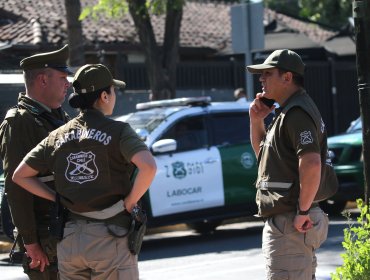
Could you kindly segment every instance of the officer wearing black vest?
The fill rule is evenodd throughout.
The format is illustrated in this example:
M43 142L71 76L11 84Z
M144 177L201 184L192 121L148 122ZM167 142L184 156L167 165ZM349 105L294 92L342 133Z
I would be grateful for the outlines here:
M326 129L318 109L303 87L305 65L298 54L290 50L285 49L273 51L262 64L247 66L247 70L254 74L260 74L260 81L262 85L262 93L258 93L250 108L251 141L258 160L258 176L256 184L257 191L256 198L260 216L264 218L265 222L263 233L263 252L266 261L267 279L271 280L284 279L291 279L308 280L315 279L315 272L317 265L315 250L326 240L328 228L328 218L315 201L315 197L319 187L322 162L321 155L327 153L327 142ZM270 126L266 130L263 120L276 106L269 107L264 104L264 98L275 100L280 106L276 111L276 115Z
M50 222L49 210L53 203L44 199L34 196L20 187L12 181L13 172L25 155L52 131L68 121L68 115L61 109L61 105L64 101L70 84L66 77L71 73L67 66L69 54L68 44L61 49L51 52L37 54L23 59L20 63L24 76L26 92L19 95L17 106L8 111L0 127L0 154L3 162L5 181L5 189L13 220L18 232L17 240L21 250L27 252L23 259L23 269L30 279L57 279L56 239L50 235L48 229ZM50 172L43 172L37 176L52 188L54 183L54 178Z
M114 79L106 66L99 64L92 64L81 67L75 75L73 83L74 92L69 99L70 106L82 109L78 116L51 133L27 155L14 173L13 180L20 185L34 194L53 201L56 201L56 192L70 212L69 217L64 229L64 235L57 248L60 279L122 279L135 280L139 279L138 273L137 256L130 253L126 234L130 226L130 213L134 207L150 186L156 171L155 161L145 144L127 123L116 121L106 117L112 114L116 100L115 87L124 87L125 83ZM55 176L55 191L49 188L35 177L36 173L51 170ZM134 167L138 168L135 180L131 180Z

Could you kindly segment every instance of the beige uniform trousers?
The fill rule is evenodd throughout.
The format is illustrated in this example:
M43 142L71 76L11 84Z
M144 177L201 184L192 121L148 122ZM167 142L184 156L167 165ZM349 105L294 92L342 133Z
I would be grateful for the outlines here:
M118 238L110 235L104 223L89 222L81 220L67 222L64 231L64 237L62 241L58 243L57 249L59 274L61 280L81 280L85 279L102 280L139 280L137 256L131 254L128 248L128 242L127 237Z
M308 280L315 279L315 275L317 264L315 250L325 241L327 237L329 221L327 215L318 207L311 209L309 215L314 224L313 228L305 233L301 233L296 230L293 225L293 220L296 214L291 212L273 216L266 220L263 232L262 249L266 262L267 280Z

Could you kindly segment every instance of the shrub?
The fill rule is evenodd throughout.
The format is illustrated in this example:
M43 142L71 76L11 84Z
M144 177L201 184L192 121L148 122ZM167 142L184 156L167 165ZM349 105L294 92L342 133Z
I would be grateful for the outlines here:
M342 243L345 253L341 254L343 261L343 266L336 268L336 272L331 274L332 280L370 280L370 222L369 205L364 204L363 199L357 199L357 206L360 211L360 215L357 219L358 224L355 225L351 220L349 214L346 215L349 221L349 227L344 230L344 240Z

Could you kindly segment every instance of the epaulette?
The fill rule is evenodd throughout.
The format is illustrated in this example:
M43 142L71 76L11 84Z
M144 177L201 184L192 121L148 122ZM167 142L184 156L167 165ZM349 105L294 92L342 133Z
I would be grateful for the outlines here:
M18 111L18 108L16 107L14 107L8 110L4 119L8 119L13 118L15 117Z

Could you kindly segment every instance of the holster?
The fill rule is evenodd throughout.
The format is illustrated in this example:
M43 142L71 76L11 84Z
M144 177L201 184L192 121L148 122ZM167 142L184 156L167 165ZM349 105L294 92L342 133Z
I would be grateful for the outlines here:
M68 209L63 206L60 200L60 197L58 193L56 195L56 200L54 204L52 206L50 210L50 222L49 229L50 235L54 237L59 241L63 239L63 236L65 224L67 220L68 213Z
M118 226L114 224L107 224L108 232L113 236L118 238L122 238L127 236L128 240L128 246L131 253L135 255L139 254L142 244L143 240L146 230L147 216L144 210L142 210L140 206L135 206L131 213L130 221L130 225L128 229L126 227Z
M146 224L140 223L135 222L134 229L128 236L128 240L129 250L130 250L132 254L136 255L140 252L143 240L146 230Z
M131 213L132 219L132 223L131 228L128 235L128 242L129 250L130 250L132 254L136 255L140 252L143 240L146 230L147 216L145 212L141 207L137 206L135 206Z

